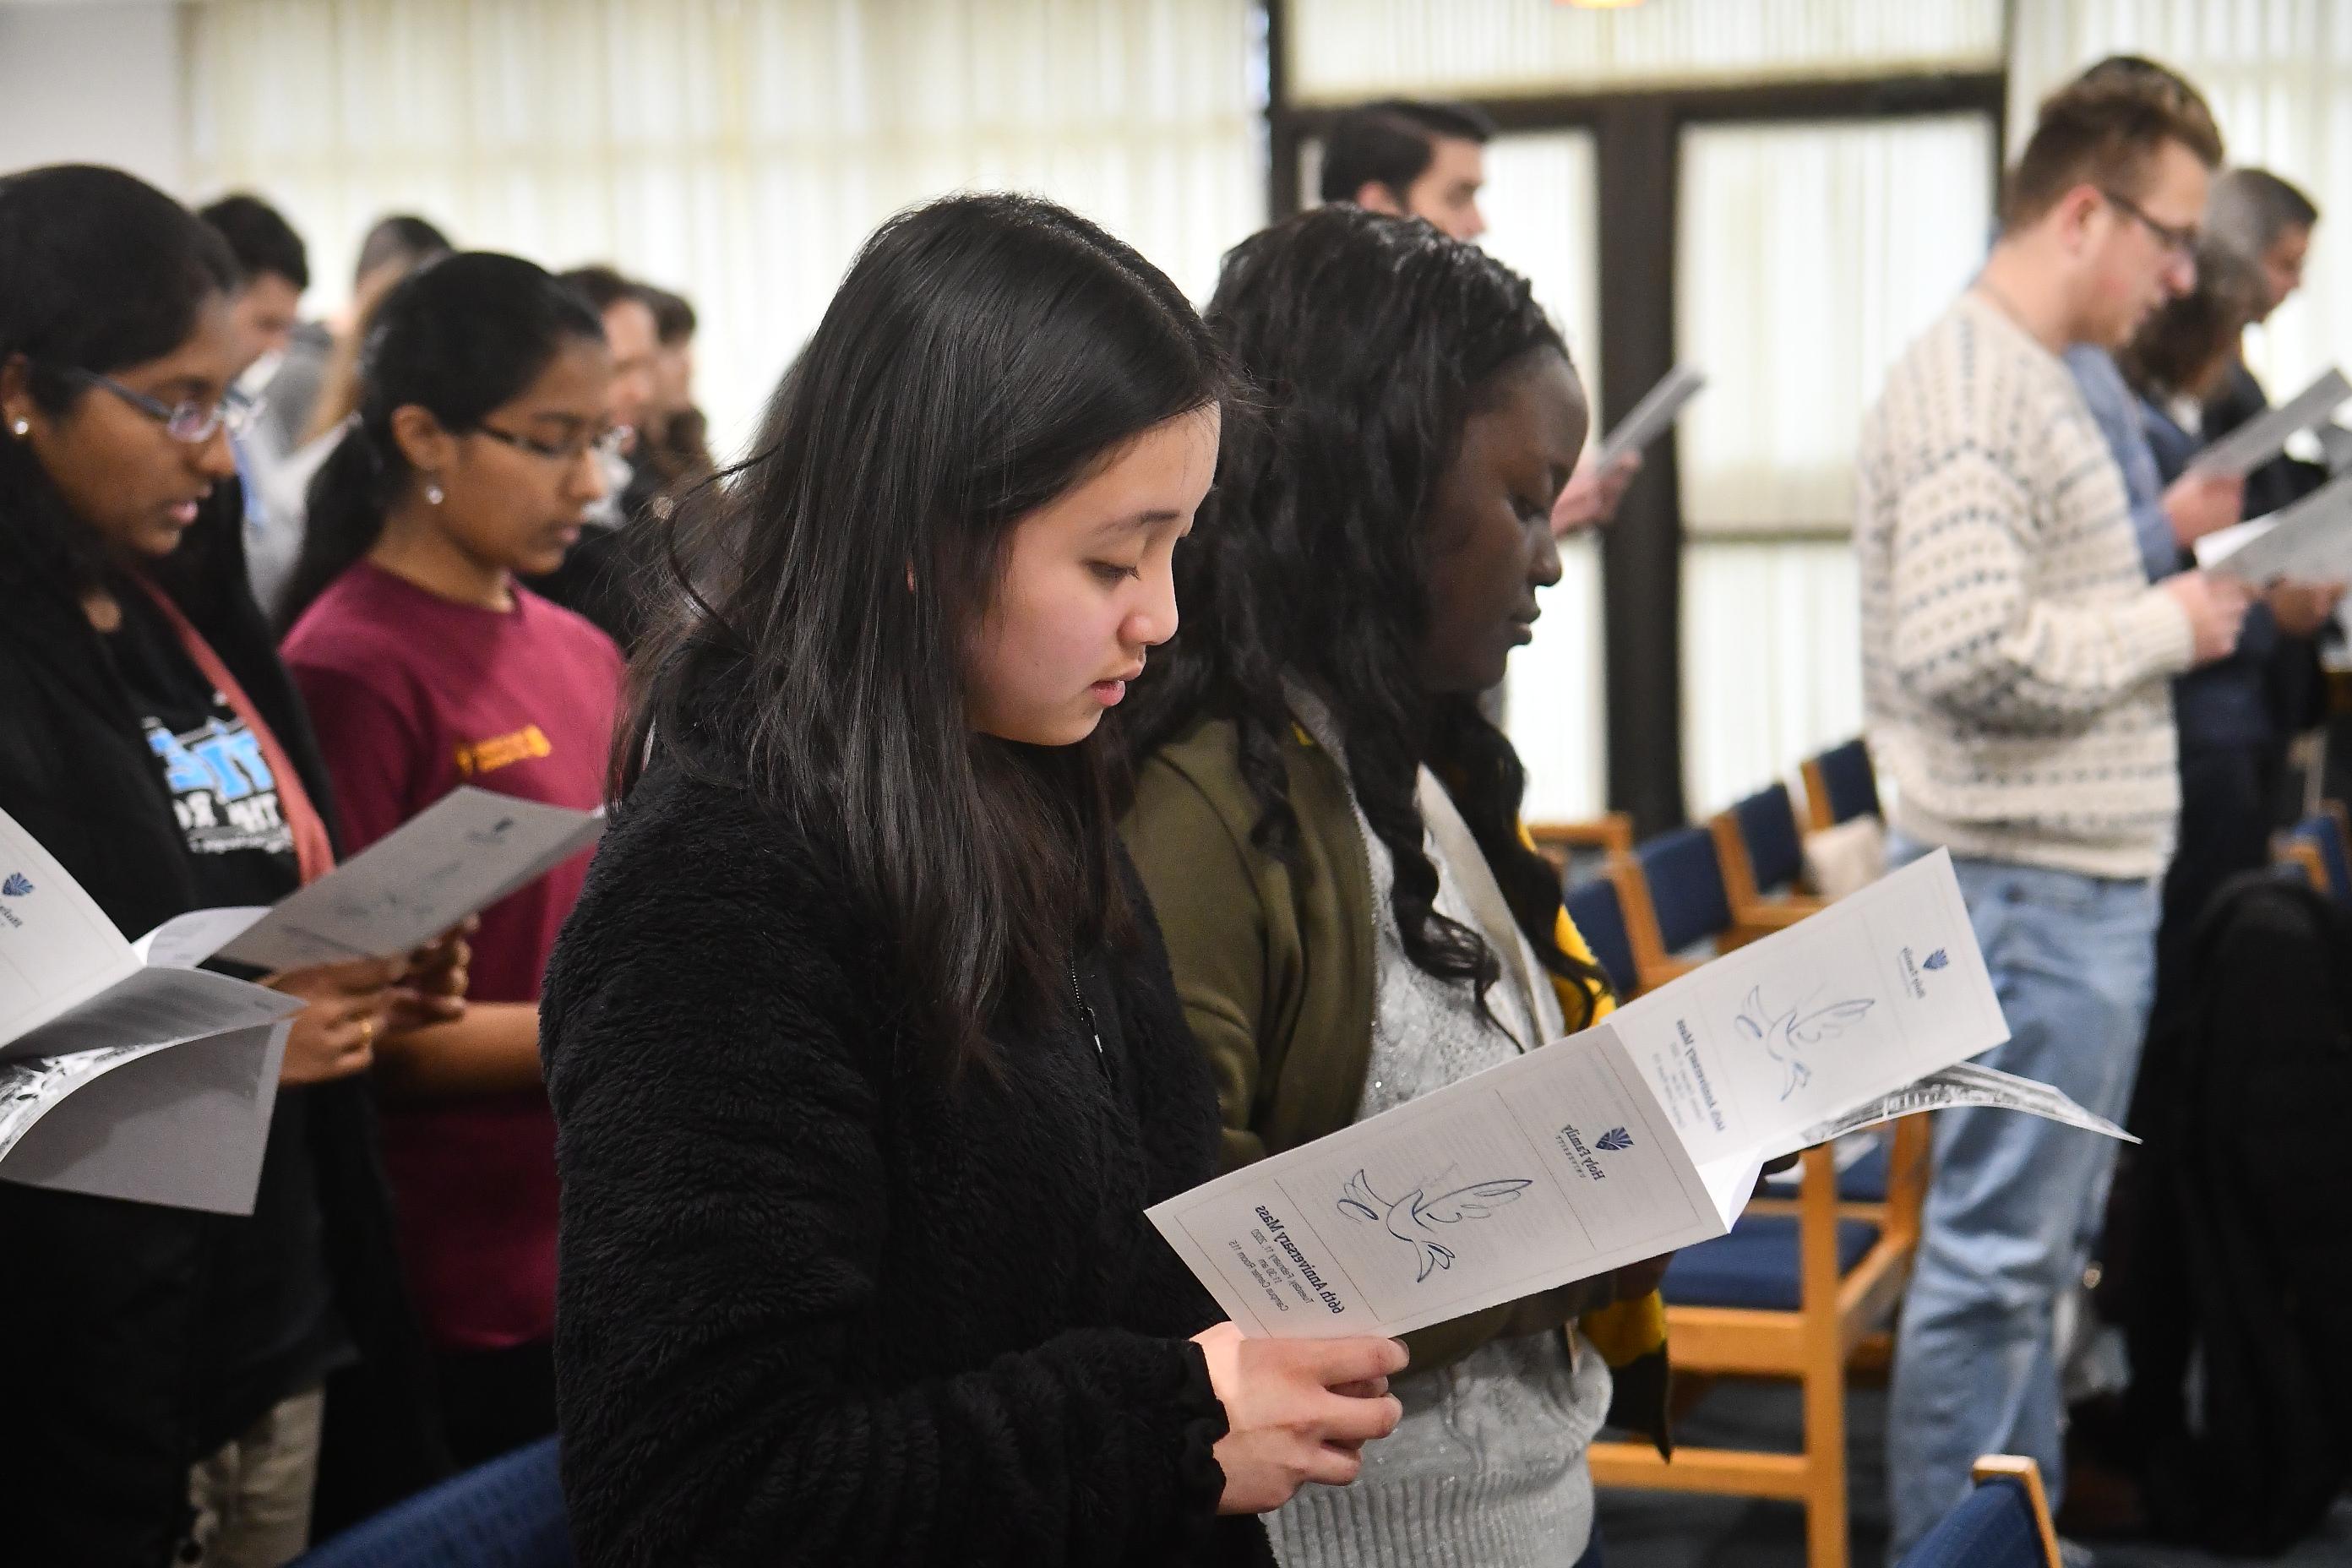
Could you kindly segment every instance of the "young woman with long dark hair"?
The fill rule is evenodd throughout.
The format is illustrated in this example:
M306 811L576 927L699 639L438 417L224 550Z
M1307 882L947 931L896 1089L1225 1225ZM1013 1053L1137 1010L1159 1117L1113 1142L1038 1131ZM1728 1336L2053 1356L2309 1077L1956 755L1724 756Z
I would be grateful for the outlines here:
M1139 684L1121 719L1138 768L1126 837L1161 918L1186 1017L1218 1079L1228 1165L1295 1147L1589 1025L1609 1007L1607 984L1563 913L1559 877L1521 836L1522 766L1509 742L1479 710L1560 570L1549 519L1585 444L1589 410L1560 337L1515 273L1425 225L1337 205L1255 235L1228 256L1207 322L1265 404L1228 433L1198 542L1178 564L1186 627ZM1409 1335L1415 1370L1396 1384L1406 1415L1349 1491L1309 1489L1268 1521L1287 1563L1566 1564L1598 1553L1585 1450L1612 1401L1603 1350L1643 1369L1621 1387L1655 1426L1664 1362L1654 1262Z
M461 785L583 810L601 802L621 693L621 658L604 633L515 581L559 566L604 487L598 465L612 362L599 321L584 302L538 266L511 257L467 252L436 261L402 280L383 301L362 347L357 416L310 485L309 530L288 591L285 657L310 704L353 844L378 839ZM540 1073L538 1000L547 957L586 872L584 854L484 910L474 941L465 1018L387 1037L379 1052L386 1156L398 1199L402 1252L436 1352L447 1440L460 1463L481 1461L552 1430L556 1210L554 1129Z
M0 179L0 805L49 850L130 938L197 908L275 902L332 866L335 824L330 789L307 720L248 588L229 427L239 352L229 316L238 275L220 237L163 194L116 170L61 165ZM10 1487L0 1555L31 1564L280 1563L301 1552L314 1519L324 1528L429 1480L446 1466L424 1399L423 1351L401 1290L364 1069L388 1032L457 1013L463 944L451 942L411 967L369 962L267 977L307 1004L291 1024L253 1212L243 1217L0 1184L0 1342L9 1346L0 1457Z
M1220 356L1181 294L1129 247L1058 207L1020 197L975 195L904 214L871 239L779 390L751 458L692 526L679 604L654 638L620 752L623 797L549 976L546 1046L564 1185L557 1359L567 1498L588 1564L1110 1563L1264 1561L1265 1538L1252 1519L1309 1479L1342 1483L1396 1415L1382 1381L1403 1362L1391 1341L1244 1342L1149 1226L1143 1208L1213 1173L1214 1098L1173 995L1150 909L1119 849L1105 790L1101 717L1175 623L1171 560L1209 481L1227 387Z

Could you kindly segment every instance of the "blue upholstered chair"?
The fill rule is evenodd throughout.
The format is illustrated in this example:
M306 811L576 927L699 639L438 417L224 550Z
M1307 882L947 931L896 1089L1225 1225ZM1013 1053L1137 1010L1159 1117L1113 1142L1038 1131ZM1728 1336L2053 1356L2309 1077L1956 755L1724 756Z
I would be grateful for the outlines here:
M1785 928L1824 907L1822 901L1796 890L1803 868L1802 839L1792 801L1786 784L1777 783L1741 800L1711 820L1709 826L1736 931L1757 936Z
M1635 847L1628 879L1629 910L1641 990L1650 990L1688 973L1697 963L1758 934L1739 931L1733 920L1729 897L1712 834L1705 827L1688 826L1659 835Z
M1613 863L1602 875L1568 889L1564 900L1568 916L1583 937L1620 999L1629 999L1638 992L1638 976L1619 870Z
M550 1437L474 1468L349 1529L298 1559L292 1568L576 1568L558 1473L557 1439Z
M1807 1511L1808 1568L1845 1568L1848 1560L1844 1400L1849 1365L1866 1344L1878 1347L1904 1289L1916 1247L1929 1150L1926 1117L1897 1122L1890 1140L1884 1203L1854 1203L1842 1194L1831 1149L1815 1148L1801 1154L1798 1195L1792 1200L1756 1199L1727 1237L1677 1253L1664 1281L1670 1345L1677 1374L1698 1381L1725 1376L1796 1380L1802 1389L1803 1438L1797 1453L1683 1447L1664 1461L1646 1444L1610 1442L1593 1445L1590 1462L1601 1485L1782 1499L1801 1502Z
M1987 1456L1974 1467L1975 1489L1914 1544L1897 1568L2061 1568L2057 1540L2038 1468L2032 1458L2011 1456Z
M1808 826L1816 831L1863 816L1882 815L1873 765L1864 741L1858 738L1831 748L1803 762L1801 769L1807 797Z
M2286 831L2283 858L2304 867L2315 887L2340 903L2352 904L2352 844L2347 838L2340 804L2326 802L2332 809L2305 818Z

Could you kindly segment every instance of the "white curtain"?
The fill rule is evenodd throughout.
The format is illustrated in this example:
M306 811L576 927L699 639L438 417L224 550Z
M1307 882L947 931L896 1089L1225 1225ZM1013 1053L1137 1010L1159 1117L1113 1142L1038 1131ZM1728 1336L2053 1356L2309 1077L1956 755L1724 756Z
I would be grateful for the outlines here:
M2288 395L2352 351L2352 273L2346 220L2352 217L2352 6L2342 0L2037 0L2018 8L2011 65L2010 128L2013 153L2031 132L2034 107L2042 97L2096 59L2120 51L2147 55L2183 71L2205 94L2220 122L2232 163L2269 168L2310 193L2323 212L2302 291L2247 339L2250 363L2276 396Z
M1681 493L1685 526L1695 532L1842 529L1850 521L1855 431L1892 362L1967 282L1985 253L1995 175L1992 124L1974 114L1887 121L1694 127L1682 135L1677 240L1677 353L1705 367L1711 381L1680 425Z
M1288 50L1293 95L1300 102L1341 102L1378 96L1491 96L1687 83L1886 75L1913 71L1998 68L2002 47L2004 0L1654 0L1622 10L1597 10L1543 0L1288 0Z
M1802 757L1860 732L1862 718L1857 577L1853 551L1844 540L1801 539L1769 542L1733 541L1696 542L1685 549L1681 616L1685 798L1694 819L1708 816L1770 783L1792 775Z
M1524 813L1531 821L1587 817L1601 810L1607 798L1600 560L1597 540L1587 534L1562 544L1562 581L1539 595L1543 612L1533 642L1512 657L1506 691L1506 723L1529 774ZM1599 373L1597 203L1594 141L1590 132L1579 130L1499 136L1486 149L1487 184L1479 204L1491 226L1482 241L1490 253L1528 279L1538 298L1562 329L1590 400L1597 396Z
M187 12L192 171L199 193L249 187L280 205L310 244L320 306L341 300L360 235L385 211L420 211L468 247L509 249L558 268L600 259L689 296L702 316L698 387L722 451L738 445L866 234L896 209L961 187L1034 190L1076 207L1135 245L1195 298L1206 298L1220 253L1264 221L1262 23L1251 0L204 0Z
M1953 299L1980 261L1989 235L1996 153L1987 116L1956 116L1787 125L1707 125L1684 132L1677 235L1677 352L1708 370L1711 384L1683 419L1677 447L1686 529L1682 608L1685 773L1690 809L1701 816L1791 772L1805 754L1858 732L1861 718L1856 583L1851 544L1853 453L1860 421L1895 357Z

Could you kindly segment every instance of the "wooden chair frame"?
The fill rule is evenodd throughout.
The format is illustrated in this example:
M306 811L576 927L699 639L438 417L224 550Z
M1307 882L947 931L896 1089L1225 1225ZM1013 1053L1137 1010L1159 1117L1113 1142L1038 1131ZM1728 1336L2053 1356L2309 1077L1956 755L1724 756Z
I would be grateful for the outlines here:
M2309 885L2316 891L2332 896L2331 882L2323 856L2318 847L2305 840L2282 837L2273 844L2273 860L2274 864L2294 866L2300 869Z
M1972 1468L1972 1480L1979 1485L1998 1479L2012 1479L2021 1483L2033 1510L2046 1568L2062 1568L2063 1560L2047 1494L2035 1460L2029 1457L2007 1455L1990 1455L1979 1458Z
M1633 821L1628 813L1610 812L1590 819L1528 823L1527 831L1535 847L1565 873L1569 856L1574 850L1599 850L1612 858L1631 853L1633 843Z
M1603 1442L1590 1449L1593 1475L1600 1485L1778 1499L1801 1502L1807 1511L1807 1568L1846 1568L1849 1560L1844 1405L1848 1367L1898 1305L1916 1251L1930 1157L1927 1121L1922 1114L1895 1123L1885 1205L1842 1205L1830 1148L1805 1151L1798 1198L1801 1306L1795 1312L1729 1308L1668 1307L1670 1355L1677 1373L1794 1379L1802 1387L1803 1440L1796 1454L1683 1447L1669 1462L1645 1443ZM1877 1240L1850 1272L1838 1271L1837 1223L1846 1217L1869 1219L1882 1227Z

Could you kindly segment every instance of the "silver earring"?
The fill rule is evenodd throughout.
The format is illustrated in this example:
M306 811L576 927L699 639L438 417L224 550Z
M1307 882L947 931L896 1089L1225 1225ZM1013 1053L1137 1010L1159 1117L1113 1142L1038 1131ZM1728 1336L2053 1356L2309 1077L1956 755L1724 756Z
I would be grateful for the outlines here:
M28 436L30 428L29 419L20 417L14 422L12 428L15 435L20 438Z
M442 488L436 480L427 479L424 489L425 498L431 506L440 506L446 500L446 495Z

